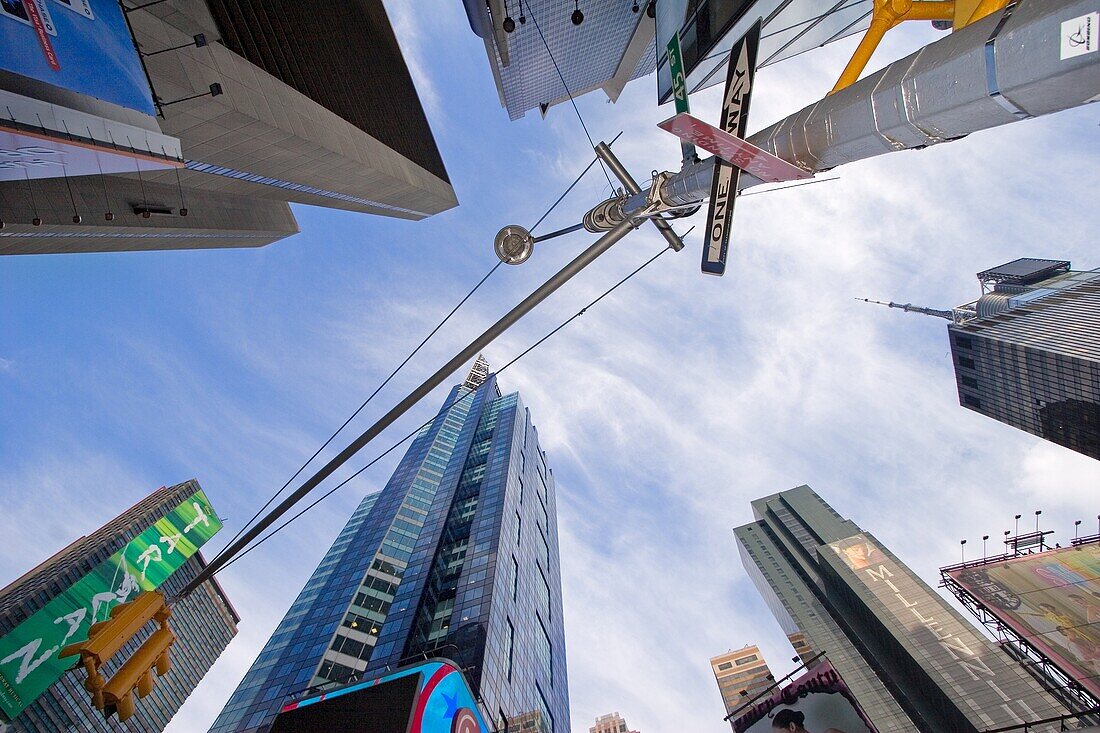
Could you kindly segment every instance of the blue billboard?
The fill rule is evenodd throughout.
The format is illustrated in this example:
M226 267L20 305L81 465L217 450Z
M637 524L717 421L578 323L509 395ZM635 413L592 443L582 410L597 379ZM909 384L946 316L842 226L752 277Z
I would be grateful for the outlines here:
M99 99L153 116L155 112L151 90L118 0L0 0L0 67L10 72Z
M454 663L444 659L434 659L331 691L285 704L271 727L271 733L315 733L319 731L341 731L345 733L490 733L492 729L487 726L464 674Z

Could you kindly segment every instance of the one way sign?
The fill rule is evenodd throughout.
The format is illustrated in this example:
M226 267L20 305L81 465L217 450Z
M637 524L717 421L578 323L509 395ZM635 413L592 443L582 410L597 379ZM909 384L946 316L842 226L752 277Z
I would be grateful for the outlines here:
M714 169L709 208L708 224L705 234L701 265L702 273L720 276L725 272L734 204L740 176L740 169L722 159L716 159ZM731 50L719 128L738 138L744 138L747 132L747 117L755 73L757 53L763 19L756 22Z

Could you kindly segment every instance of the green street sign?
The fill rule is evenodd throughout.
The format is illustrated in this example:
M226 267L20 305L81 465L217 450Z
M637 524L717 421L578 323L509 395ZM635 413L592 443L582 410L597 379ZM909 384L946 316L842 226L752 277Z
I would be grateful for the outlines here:
M63 646L85 640L92 623L106 619L114 605L130 600L144 590L156 589L223 526L203 491L199 490L105 561L101 563L0 640L0 718L11 720L36 699L72 667L72 660L59 660L56 654Z
M675 33L668 42L667 48L676 113L689 112L688 98L679 39L679 34Z

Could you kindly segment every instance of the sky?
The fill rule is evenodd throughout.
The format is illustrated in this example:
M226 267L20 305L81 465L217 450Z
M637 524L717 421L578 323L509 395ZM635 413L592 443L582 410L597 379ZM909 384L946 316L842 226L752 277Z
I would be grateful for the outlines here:
M599 714L618 710L641 733L728 731L708 657L754 642L779 676L790 670L792 651L740 564L731 529L752 520L749 500L806 483L934 584L939 566L959 560L962 537L970 550L1040 508L1042 526L1064 541L1100 512L1100 463L959 407L944 322L854 301L859 296L949 308L980 295L974 272L1023 256L1069 259L1081 270L1100 266L1093 223L1100 180L1099 107L1089 106L917 151L890 154L835 170L836 181L739 199L726 277L701 276L699 228L681 252L667 254L502 375L501 389L523 393L556 477L572 730L585 732ZM567 104L511 123L500 107L482 44L469 30L460 2L387 5L461 206L418 223L296 205L302 233L261 249L7 257L0 260L0 586L160 486L197 478L227 524L206 555L220 548L494 263L491 239L500 226L533 223L591 158L580 124ZM359 500L383 486L401 454L397 450L260 549L218 576L242 618L238 635L169 726L175 733L206 730ZM335 443L331 455L595 238L582 232L539 244L525 265L501 268ZM654 102L654 79L632 82L614 106L596 93L577 101L595 139L623 133L614 150L638 179L678 165L679 145L654 124L672 113ZM665 245L647 226L629 236L484 351L491 364L502 365ZM808 104L830 88L855 43L852 39L759 71L748 128L754 131ZM433 414L461 373L436 390L344 468L345 477ZM597 169L557 208L541 230L567 226L608 193ZM926 27L892 32L869 68L903 56L936 36ZM718 88L692 96L693 112L717 120ZM703 226L704 212L677 227Z

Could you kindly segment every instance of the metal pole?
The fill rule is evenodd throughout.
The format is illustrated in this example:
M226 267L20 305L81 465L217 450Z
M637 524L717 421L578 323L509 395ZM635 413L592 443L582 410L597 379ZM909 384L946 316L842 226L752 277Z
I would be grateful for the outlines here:
M602 159L630 193L638 194L642 191L637 183L605 143L601 142L595 148L596 154ZM659 218L655 218L651 220L674 251L679 251L684 248L684 243L667 222ZM628 215L635 212L623 212Z
M332 459L229 547L220 553L177 595L176 599L184 598L212 576L225 564L337 469L458 369L481 351L507 329L635 228L635 222L629 217L605 234L475 339Z
M961 138L973 132L1080 106L1100 95L1100 53L1087 53L1063 59L1059 56L1061 21L1095 13L1095 0L1022 0L1005 10L995 12L959 30L748 137L749 142L789 162L816 173L848 163L896 151L920 148ZM664 201L679 204L698 202L710 195L714 157L684 167L664 183L661 193ZM649 191L635 193L622 205L625 212L644 205ZM738 185L744 190L762 182L744 173Z

